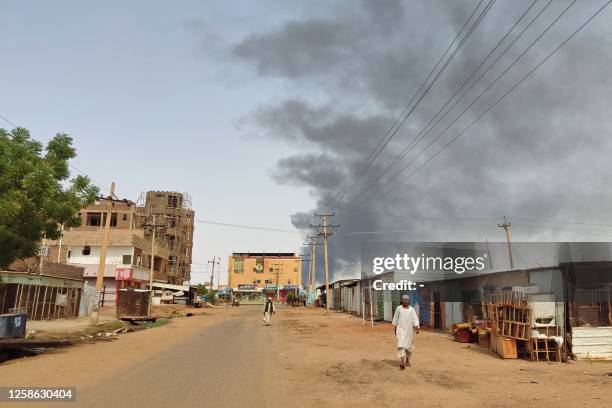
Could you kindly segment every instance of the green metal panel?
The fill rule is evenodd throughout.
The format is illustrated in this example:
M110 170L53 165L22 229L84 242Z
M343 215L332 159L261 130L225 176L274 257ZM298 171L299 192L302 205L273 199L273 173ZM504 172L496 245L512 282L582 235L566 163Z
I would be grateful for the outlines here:
M397 307L400 303L400 292L399 290L395 290L391 292L392 298L392 307L393 313Z

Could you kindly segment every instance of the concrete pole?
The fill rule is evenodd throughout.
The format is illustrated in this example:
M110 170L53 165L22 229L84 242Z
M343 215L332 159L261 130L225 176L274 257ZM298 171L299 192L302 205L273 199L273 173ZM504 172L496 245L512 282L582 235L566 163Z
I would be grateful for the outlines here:
M512 255L511 242L509 230L510 224L507 220L506 216L504 216L504 222L503 224L499 224L498 227L503 228L505 231L507 241L508 255L509 255L510 269L513 270L514 268L513 257Z
M102 244L101 248L98 268L96 280L96 288L94 296L94 302L90 324L96 326L98 325L99 307L99 303L103 286L103 282L106 258L108 247L113 204L113 197L115 189L115 183L112 182L109 196Z
M148 305L148 315L151 316L152 308L153 290L152 283L153 285L154 267L155 246L156 234L156 227L157 229L156 220L156 214L153 214L153 219L151 251L150 273L149 276L149 287L150 293Z
M328 215L324 214L322 218L323 220L323 227L324 249L324 259L325 275L326 297L326 308L328 312L330 309L330 301L329 282L329 278L328 255L328 242L327 223L327 219Z
M311 259L312 257L311 264L312 268L311 277L311 290L315 297L316 297L316 288L315 284L316 280L315 281L316 271L316 240L313 239L312 244L312 252ZM312 304L311 302L311 307L314 307L314 298Z

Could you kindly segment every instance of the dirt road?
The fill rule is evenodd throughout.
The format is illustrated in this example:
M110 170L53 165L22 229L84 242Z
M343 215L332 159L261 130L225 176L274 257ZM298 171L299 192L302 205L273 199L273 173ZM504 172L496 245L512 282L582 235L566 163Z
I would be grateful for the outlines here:
M168 326L123 335L115 342L79 346L35 357L0 364L0 384L4 386L77 386L77 403L65 404L70 407L243 407L284 407L293 403L334 407L391 407L417 404L422 407L489 406L503 407L582 406L600 407L612 406L612 363L551 364L501 360L486 350L453 342L445 334L424 332L418 335L413 367L400 372L395 359L393 334L389 324L362 327L360 319L339 313L326 316L320 311L280 308L271 327L262 326L260 308L242 306L238 309L214 309L205 315L173 320Z

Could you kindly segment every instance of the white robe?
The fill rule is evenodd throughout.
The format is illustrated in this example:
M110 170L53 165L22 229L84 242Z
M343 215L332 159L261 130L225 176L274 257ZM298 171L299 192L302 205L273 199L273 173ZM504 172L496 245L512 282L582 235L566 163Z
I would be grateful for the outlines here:
M413 349L413 340L414 328L419 328L419 322L418 317L413 307L405 308L400 304L395 311L392 323L396 328L397 346L398 350L403 349L408 352L411 353Z

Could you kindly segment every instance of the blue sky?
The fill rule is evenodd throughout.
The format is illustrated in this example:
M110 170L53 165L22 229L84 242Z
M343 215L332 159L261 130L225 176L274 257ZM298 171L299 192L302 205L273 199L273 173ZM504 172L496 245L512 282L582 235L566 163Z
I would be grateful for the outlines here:
M292 13L277 5L274 15L263 11L265 3L244 2L234 9L228 8L226 2L183 2L177 7L168 2L147 1L86 3L78 1L40 2L1 1L0 9L4 21L0 27L0 80L2 91L0 113L16 124L29 128L34 138L45 141L57 132L67 132L73 136L78 155L72 164L107 188L111 181L117 182L117 196L137 200L141 191L152 189L171 189L189 193L198 219L292 229L289 216L297 208L312 201L306 188L279 186L268 175L277 159L292 149L290 145L259 136L239 123L262 98L272 98L285 92L280 81L253 81L253 70L230 59L223 48L262 26L276 23ZM207 271L206 261L214 256L222 256L222 270L226 269L226 256L233 250L296 250L302 241L299 236L198 224L195 231L194 271ZM198 281L205 275L193 274Z

